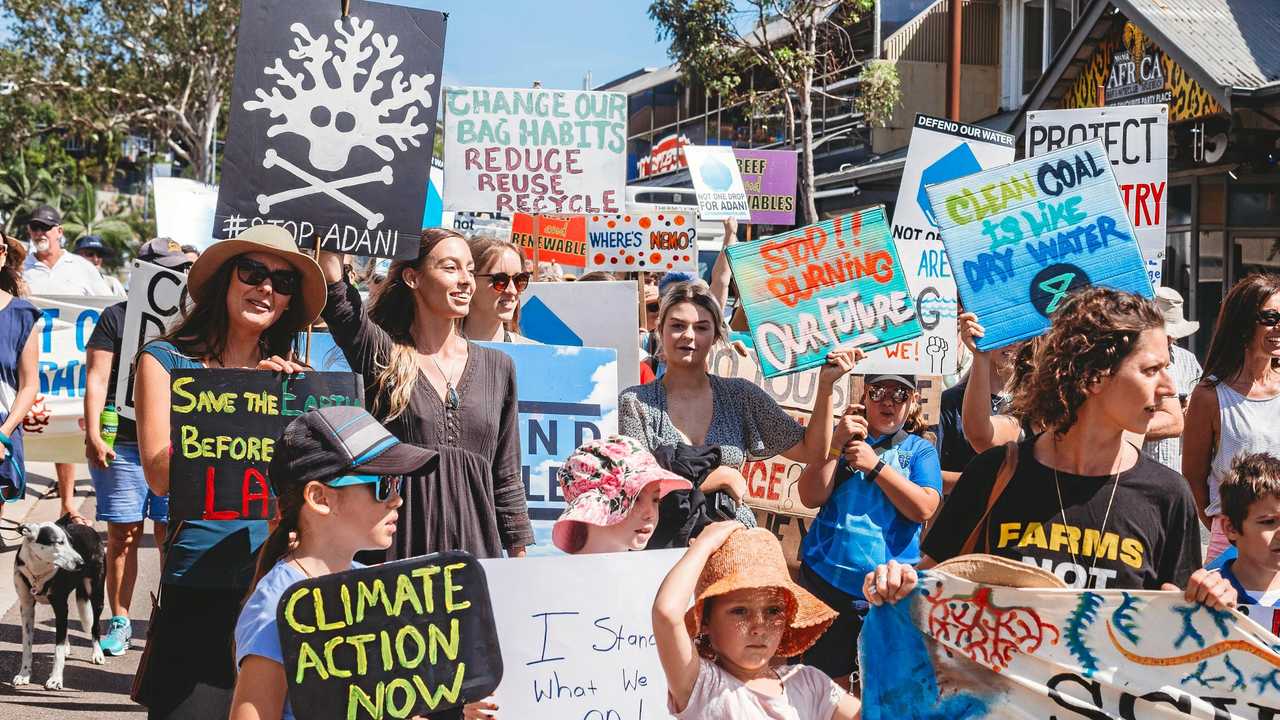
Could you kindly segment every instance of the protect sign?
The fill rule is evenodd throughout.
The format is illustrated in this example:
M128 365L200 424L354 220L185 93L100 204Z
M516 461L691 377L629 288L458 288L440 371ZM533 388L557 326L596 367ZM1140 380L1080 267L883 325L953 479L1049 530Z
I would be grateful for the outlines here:
M660 272L675 270L697 271L697 241L696 218L692 213L674 213L660 212L655 214L627 213L608 215L591 215L587 217L587 234L589 242L586 260L586 270Z
M938 212L942 237L964 307L977 315L987 334L976 343L981 350L993 349L1042 334L1049 326L1049 317L1072 290L1095 285L1130 291L1150 298L1153 293L1130 223L1101 141L1091 141L927 188L931 204Z
M302 580L281 593L276 615L290 703L295 717L363 719L402 718L447 710L487 696L498 686L503 674L503 662L484 569L471 554L460 551L448 551Z
M922 331L900 261L890 237L882 206L876 206L755 242L730 245L726 251L741 296L763 374L768 378L821 366L831 351L847 346L874 349L918 337Z
M738 219L744 221L751 221L750 205L732 148L721 146L687 146L683 149L698 200L699 216L706 220Z
M285 376L264 371L216 369L175 369L170 372L171 390L170 427L173 449L170 460L170 522L185 520L268 520L276 516L276 500L267 481L267 468L283 428L296 417L310 410L336 405L363 406L363 386L359 376L352 373L311 372Z
M444 179L449 189L444 210L576 214L621 212L625 200L627 99L625 93L473 87L446 87Z
M525 257L538 262L556 262L562 266L582 268L586 263L586 219L582 216L555 217L543 215L539 216L518 213L513 216L511 224L511 240L518 246Z
M757 224L790 225L795 224L795 212L798 171L798 156L796 151L762 150L735 148L733 152L748 198L750 209L750 223Z
M182 305L186 300L186 275L154 264L135 260L129 279L128 298L122 335L120 366L122 371L118 373L115 395L118 414L131 419L136 419L133 400L134 368L138 352L145 343L169 331L181 315Z
M918 338L870 352L855 368L859 373L905 373L935 375L955 373L959 351L957 320L956 286L938 230L936 217L924 187L1013 162L1015 137L978 126L917 114L912 132L896 206L892 220L892 238L899 254L923 332Z
M1166 248L1166 227L1168 160L1168 104L1158 104L1029 112L1027 117L1026 154L1031 157L1096 138L1103 142L1137 238L1152 285L1159 285Z

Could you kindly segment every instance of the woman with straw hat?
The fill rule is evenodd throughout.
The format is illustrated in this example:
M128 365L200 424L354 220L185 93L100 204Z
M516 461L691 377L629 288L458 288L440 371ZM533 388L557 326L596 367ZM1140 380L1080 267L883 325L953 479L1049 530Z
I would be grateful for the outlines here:
M190 268L187 285L193 303L171 332L144 347L137 358L135 398L139 447L147 483L155 495L169 494L170 420L170 372L178 368L244 368L290 373L301 369L292 350L297 333L315 320L325 304L325 281L315 261L299 252L289 232L276 226L262 225L211 246ZM148 633L148 643L134 688L134 699L150 708L149 718L227 718L236 675L231 646L237 613L253 579L255 554L269 533L266 520L184 521L172 529L163 553L161 591Z
M857 717L860 703L815 667L783 664L782 659L798 655L814 644L835 618L837 613L791 580L779 541L765 529L745 529L736 521L724 521L707 526L662 582L653 605L653 626L659 657L668 682L668 709L679 718L750 720L846 720ZM687 607L690 596L695 597L692 609Z

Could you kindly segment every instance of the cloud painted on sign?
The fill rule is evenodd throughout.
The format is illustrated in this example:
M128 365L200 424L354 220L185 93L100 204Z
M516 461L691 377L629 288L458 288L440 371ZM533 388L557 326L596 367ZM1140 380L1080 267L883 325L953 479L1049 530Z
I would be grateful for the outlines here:
M555 346L555 355L558 357L573 357L579 355L582 349L582 346Z
M617 362L613 361L599 366L592 372L591 381L593 386L591 391L582 402L586 404L598 404L601 409L601 417L599 424L601 431L606 433L617 427L617 404L618 390L617 386L618 370Z

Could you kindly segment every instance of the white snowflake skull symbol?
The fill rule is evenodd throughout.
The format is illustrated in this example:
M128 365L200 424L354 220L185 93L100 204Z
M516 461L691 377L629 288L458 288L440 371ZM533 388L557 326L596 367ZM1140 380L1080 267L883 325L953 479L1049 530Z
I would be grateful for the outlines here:
M352 151L363 146L385 161L392 161L397 150L420 146L419 137L429 134L430 118L416 124L420 106L425 110L433 105L428 90L435 82L434 74L406 74L397 70L387 85L382 76L403 64L403 57L395 53L398 42L396 35L374 33L372 21L363 22L352 15L349 30L342 19L335 20L334 51L329 48L329 35L312 36L305 24L293 23L290 29L297 36L288 55L292 61L301 61L305 72L292 73L279 57L263 73L276 78L276 88L256 90L257 99L244 102L245 110L267 110L272 116L283 120L267 129L268 138L290 132L308 140L310 165L322 171L339 171L348 164ZM393 120L388 116L403 110L403 116Z

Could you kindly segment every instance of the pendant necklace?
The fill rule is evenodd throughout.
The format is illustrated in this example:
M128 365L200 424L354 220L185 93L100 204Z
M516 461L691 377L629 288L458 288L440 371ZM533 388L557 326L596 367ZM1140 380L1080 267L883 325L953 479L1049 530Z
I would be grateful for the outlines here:
M435 366L446 383L447 407L451 410L457 410L460 405L460 398L453 384L434 356L428 356Z
M1118 486L1120 472L1117 468L1113 478L1113 486L1105 513L1099 531L1100 538L1105 538L1106 528ZM1065 513L1065 506L1063 502L1058 471L1055 464L1053 471L1059 505L1064 524L1070 525ZM1092 575L1100 556L1101 545L1095 549L1093 562L1090 567L1090 575ZM1078 567L1084 567L1079 564L1076 554L1071 548L1069 541L1067 547L1073 563ZM1056 464L1058 458L1056 440L1053 445Z

